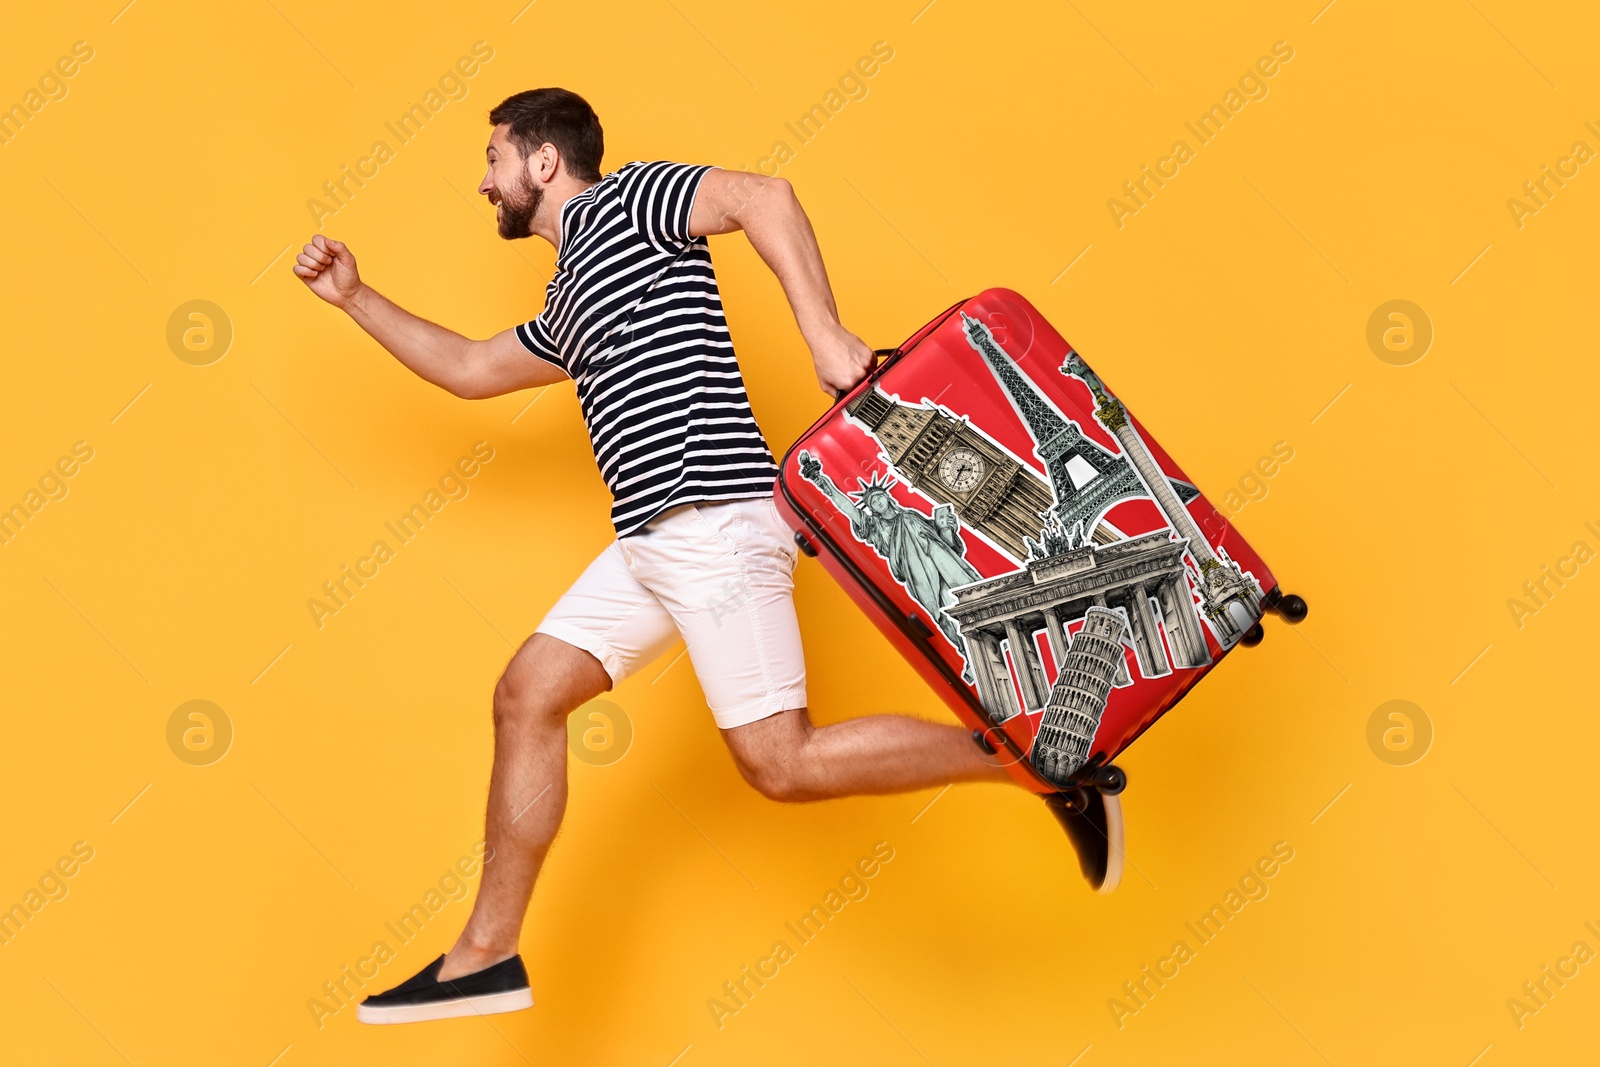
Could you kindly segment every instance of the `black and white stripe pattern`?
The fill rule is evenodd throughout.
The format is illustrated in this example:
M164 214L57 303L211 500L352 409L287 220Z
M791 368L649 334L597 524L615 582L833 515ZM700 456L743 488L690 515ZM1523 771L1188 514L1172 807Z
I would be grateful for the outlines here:
M728 330L707 242L688 233L697 186L711 167L662 162L633 162L563 204L556 275L547 286L545 308L535 319L516 328L517 336L531 352L562 367L574 380L599 468L614 497L612 519L619 537L635 532L655 516L680 504L759 497L769 494L778 469L751 410Z

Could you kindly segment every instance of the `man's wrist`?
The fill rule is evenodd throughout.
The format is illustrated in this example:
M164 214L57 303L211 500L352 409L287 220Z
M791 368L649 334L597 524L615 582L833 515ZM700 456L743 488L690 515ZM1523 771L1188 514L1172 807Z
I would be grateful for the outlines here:
M824 361L831 363L836 357L839 340L844 332L842 325L836 321L830 324L824 322L802 330L802 336L813 357L813 361L820 374L824 369Z
M808 342L814 339L820 339L835 335L844 328L836 312L827 308L819 308L797 315L797 323L803 336Z
M344 310L353 317L363 317L369 315L369 302L373 291L364 283L359 283L354 292L339 305Z

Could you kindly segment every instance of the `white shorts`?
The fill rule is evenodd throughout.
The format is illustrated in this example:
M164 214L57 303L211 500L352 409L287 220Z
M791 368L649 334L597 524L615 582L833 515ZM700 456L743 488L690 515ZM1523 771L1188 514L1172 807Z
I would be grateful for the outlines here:
M551 609L536 630L589 652L601 662L615 684L668 651L681 635L717 725L724 730L807 705L803 651L793 596L793 573L799 549L771 498L683 505L654 518L642 531L614 541L591 564Z

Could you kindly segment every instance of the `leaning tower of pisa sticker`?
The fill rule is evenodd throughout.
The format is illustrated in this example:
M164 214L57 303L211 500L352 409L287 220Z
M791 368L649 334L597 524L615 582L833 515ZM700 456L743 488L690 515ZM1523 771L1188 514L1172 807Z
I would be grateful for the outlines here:
M1097 606L1088 608L1081 630L1075 635L1050 694L1029 759L1041 776L1056 786L1066 786L1070 778L1087 761L1116 676L1125 663L1122 641L1127 627L1120 613Z

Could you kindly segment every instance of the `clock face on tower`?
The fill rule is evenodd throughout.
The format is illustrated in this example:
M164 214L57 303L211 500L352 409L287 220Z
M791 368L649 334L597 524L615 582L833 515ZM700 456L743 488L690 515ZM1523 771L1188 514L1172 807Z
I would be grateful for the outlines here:
M984 460L972 450L958 447L951 450L940 460L937 470L938 476L945 487L956 492L968 492L975 488L985 472Z

